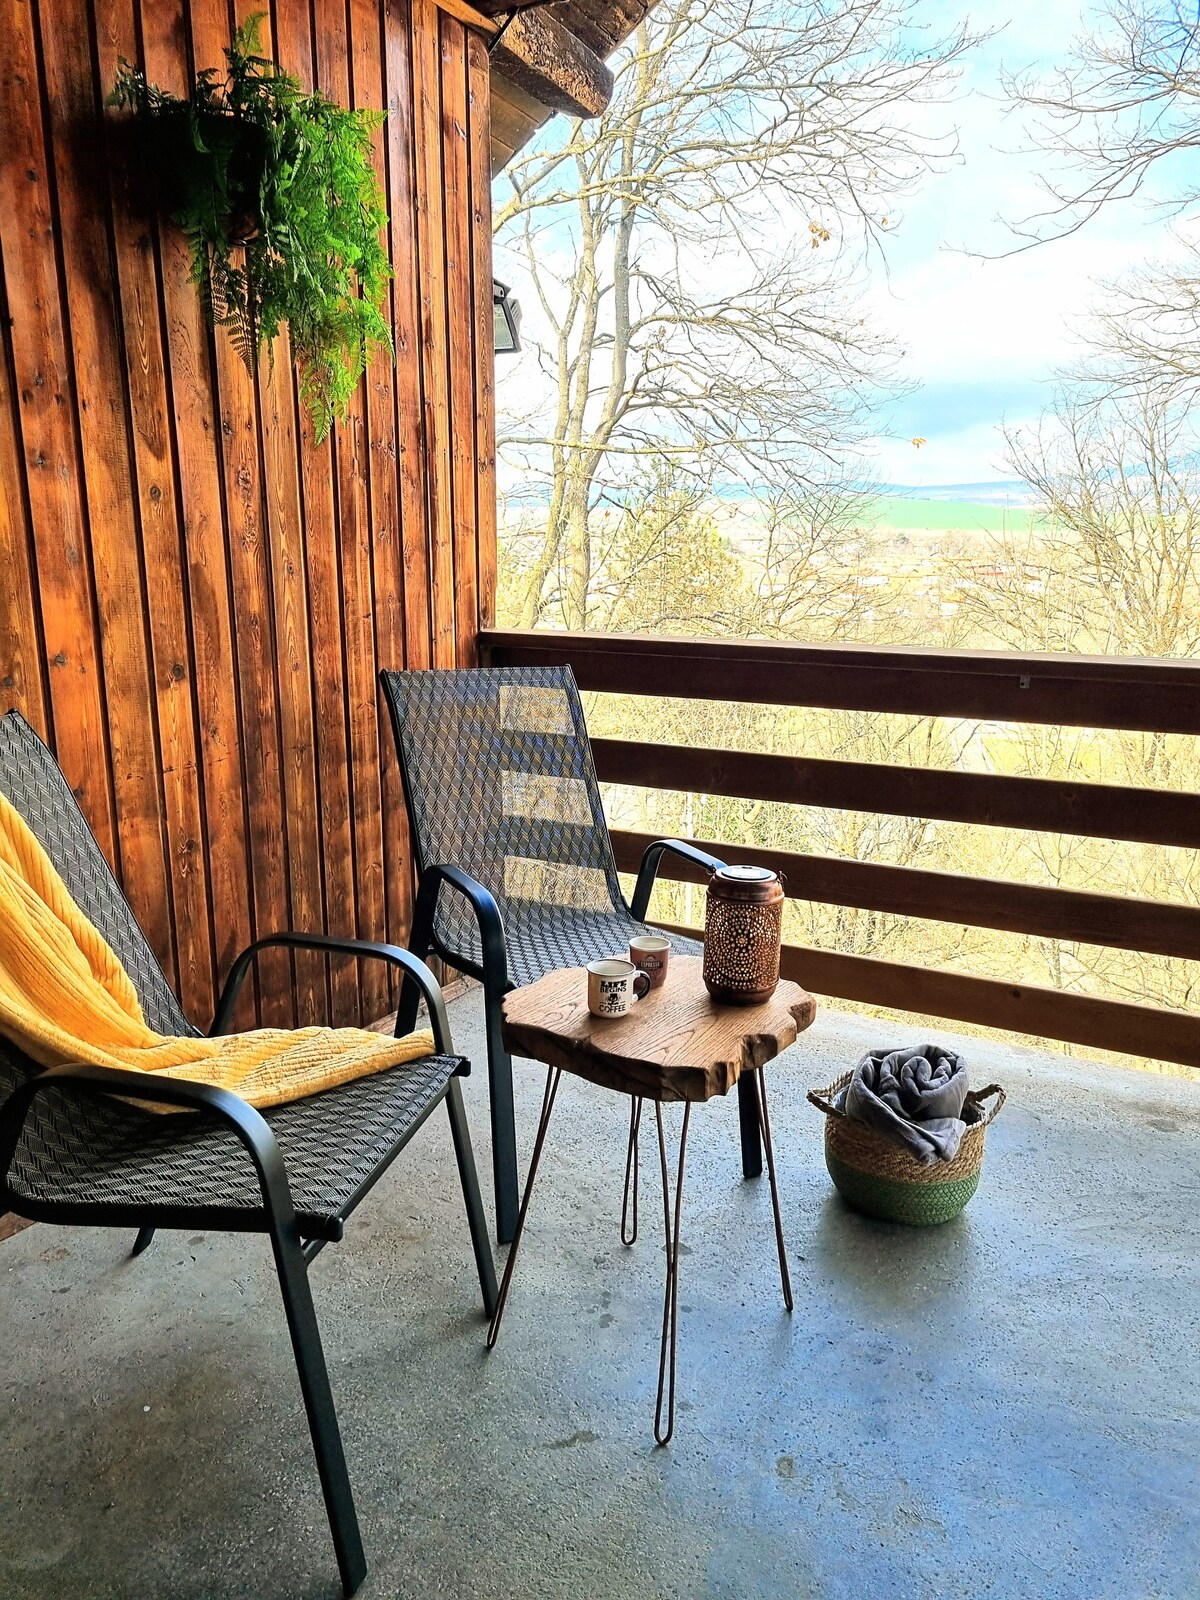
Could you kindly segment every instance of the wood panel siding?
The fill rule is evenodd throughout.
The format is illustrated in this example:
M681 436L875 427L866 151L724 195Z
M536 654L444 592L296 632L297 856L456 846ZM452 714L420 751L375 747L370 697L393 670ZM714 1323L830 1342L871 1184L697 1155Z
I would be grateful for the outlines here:
M388 202L395 360L376 356L343 424L319 445L299 399L286 336L252 374L202 316L183 239L169 221L145 216L105 99L123 55L178 94L194 69L219 65L233 25L260 8L250 0L64 0L52 6L0 0L0 436L0 707L17 707L48 739L189 1013L204 1024L235 952L254 936L288 926L404 941L412 895L398 775L376 685L380 666L473 663L480 594L490 609L495 560L488 60L480 38L424 0L277 0L263 41L288 71L342 103L387 109L374 157ZM372 1020L395 998L384 970L276 954L262 969L241 1021Z

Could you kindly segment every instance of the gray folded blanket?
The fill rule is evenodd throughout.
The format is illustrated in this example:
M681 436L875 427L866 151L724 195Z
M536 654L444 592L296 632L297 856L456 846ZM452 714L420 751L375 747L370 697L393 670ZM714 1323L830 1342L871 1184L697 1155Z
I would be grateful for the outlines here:
M967 1105L968 1081L966 1065L961 1056L930 1043L916 1048L869 1052L857 1062L852 1080L839 1098L839 1107L846 1116L867 1124L892 1142L903 1145L923 1164L953 1160L967 1126L979 1119L974 1103Z

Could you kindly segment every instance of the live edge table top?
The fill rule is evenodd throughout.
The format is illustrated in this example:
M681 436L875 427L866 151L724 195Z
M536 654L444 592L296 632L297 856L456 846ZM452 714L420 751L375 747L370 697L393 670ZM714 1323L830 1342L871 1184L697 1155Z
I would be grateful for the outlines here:
M510 1051L568 1071L603 1087L660 1101L702 1101L729 1092L742 1073L763 1066L791 1044L815 1020L815 1000L794 982L781 981L770 1001L751 1006L717 1005L702 984L702 958L672 956L665 984L636 1003L624 1018L596 1018L588 1011L586 970L581 967L557 970L504 996L503 1034Z

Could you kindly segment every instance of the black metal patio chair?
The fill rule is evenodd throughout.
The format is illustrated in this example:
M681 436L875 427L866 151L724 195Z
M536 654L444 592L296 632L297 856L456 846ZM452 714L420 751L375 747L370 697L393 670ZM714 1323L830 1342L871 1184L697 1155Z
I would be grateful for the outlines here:
M498 1240L510 1243L518 1220L518 1190L511 1060L500 1033L503 994L552 970L624 951L632 934L655 932L644 920L661 857L668 850L712 870L724 863L676 838L657 840L645 850L631 904L621 890L577 685L569 667L383 671L381 680L393 723L419 881L409 949L422 958L431 951L484 984L490 1083L492 1148ZM756 1106L748 1079L738 1084L743 1171L750 1178L763 1171ZM405 982L399 1019L410 1026L419 996ZM681 954L699 954L699 944L671 934L672 947Z
M422 962L394 946L287 932L261 939L239 957L228 976L211 1032L224 1032L242 984L260 950L283 946L382 960L402 969L427 1004L437 1054L260 1114L232 1092L201 1084L81 1065L43 1069L0 1038L0 1209L37 1221L137 1228L135 1255L146 1249L157 1227L265 1233L270 1239L342 1582L348 1596L360 1586L367 1568L306 1269L326 1243L339 1241L351 1213L438 1104L446 1102L485 1309L494 1311L497 1284L459 1080L470 1067L453 1049L440 986ZM149 1025L163 1034L197 1034L178 1003L53 758L25 721L13 712L0 719L0 788L39 838L77 903L115 950L133 981ZM164 1117L131 1105L114 1094L192 1110L195 1115Z

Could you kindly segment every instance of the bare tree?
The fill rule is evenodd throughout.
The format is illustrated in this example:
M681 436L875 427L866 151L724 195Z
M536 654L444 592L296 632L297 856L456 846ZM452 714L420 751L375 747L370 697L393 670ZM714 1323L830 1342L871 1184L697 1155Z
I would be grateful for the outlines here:
M1010 76L1005 83L1014 103L1032 114L1035 141L1058 164L1057 175L1043 175L1047 207L1013 227L1025 248L1076 232L1111 204L1148 195L1152 176L1159 182L1156 204L1183 217L1193 213L1200 197L1194 154L1200 147L1200 8L1173 0L1110 0L1095 27L1076 40L1071 62L1048 77ZM1180 236L1174 263L1154 263L1105 288L1087 336L1093 350L1080 376L1091 383L1093 396L1121 394L1132 397L1158 387L1178 400L1194 396L1200 377L1200 249L1188 236Z
M1200 146L1200 11L1177 0L1111 0L1100 13L1100 23L1075 41L1072 61L1048 76L1010 75L1005 82L1012 99L1033 113L1035 131L1042 148L1063 158L1062 176L1042 178L1050 201L1046 210L1028 219L1017 230L1033 243L1079 230L1108 204L1141 194L1153 169ZM1200 200L1200 187L1187 160L1171 165L1177 181L1167 205L1180 212Z
M970 40L964 30L938 39L918 24L911 0L662 0L617 61L614 100L603 118L551 130L506 173L511 192L494 206L499 243L517 255L551 333L539 356L552 398L511 422L499 441L508 459L546 487L545 532L519 615L525 626L555 614L572 627L587 623L594 574L593 515L599 497L616 493L648 463L670 461L704 487L739 480L798 489L845 451L859 431L864 401L886 376L887 343L865 324L855 304L854 279L864 251L892 224L907 186L953 147L926 140L896 108L937 93Z
M966 606L976 624L995 642L1049 650L1187 657L1200 650L1200 485L1189 448L1194 430L1187 409L1156 385L1116 397L1078 387L1064 389L1053 414L1031 430L1007 435L1011 465L1035 492L1037 518L1024 533L1003 535L984 555L985 576L960 561Z

